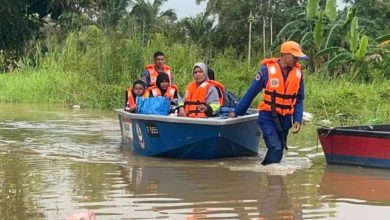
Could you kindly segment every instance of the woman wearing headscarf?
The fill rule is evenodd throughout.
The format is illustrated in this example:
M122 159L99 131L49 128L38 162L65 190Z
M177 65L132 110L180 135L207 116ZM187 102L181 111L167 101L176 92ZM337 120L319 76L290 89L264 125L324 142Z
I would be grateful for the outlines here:
M155 97L162 96L166 97L172 101L178 98L178 91L176 86L174 85L170 85L169 77L168 74L164 73L165 72L160 72L156 80L156 86L151 87L148 89L148 93L147 97Z
M204 63L196 63L193 67L193 75L194 81L189 84L186 88L186 92L184 100L184 106L179 108L179 116L184 117L203 118L213 116L217 114L220 108L223 104L223 94L224 88L222 84L216 81L208 79L208 66Z

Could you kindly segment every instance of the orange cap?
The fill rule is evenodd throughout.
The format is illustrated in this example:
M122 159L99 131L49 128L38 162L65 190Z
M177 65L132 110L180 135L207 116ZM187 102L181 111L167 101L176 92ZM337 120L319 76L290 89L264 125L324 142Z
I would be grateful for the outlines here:
M283 43L282 43L280 51L283 54L291 54L296 57L300 60L307 60L308 58L308 56L302 52L302 51L299 44L297 42L291 41L287 41Z

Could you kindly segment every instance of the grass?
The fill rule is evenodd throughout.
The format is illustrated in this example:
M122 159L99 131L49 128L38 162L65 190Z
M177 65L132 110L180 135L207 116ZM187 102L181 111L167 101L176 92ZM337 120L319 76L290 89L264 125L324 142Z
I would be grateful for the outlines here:
M195 62L204 61L202 55L204 51L190 44L183 44L169 43L161 35L157 35L146 46L136 37L130 37L124 38L115 34L111 35L104 35L97 29L92 27L83 33L71 34L62 44L55 38L37 44L34 49L23 59L20 70L16 72L0 74L0 102L15 103L40 103L70 105L79 105L85 108L110 109L123 107L125 89L131 85L133 81L140 78L145 64L152 62L154 52L160 50L166 54L167 62L173 69L175 82L179 87L182 95L186 85L192 81L192 67ZM384 73L378 72L370 83L356 80L352 82L346 78L328 79L318 74L305 74L306 89L305 110L314 114L316 122L329 119L332 125L369 124L388 123L390 116L390 107L387 103L390 98L390 80L384 80ZM216 73L216 79L224 84L226 88L241 97L249 86L259 67L257 63L248 68L246 59L237 59L234 48L230 48L221 53L215 55L210 65ZM252 103L252 107L256 107L259 101L259 97Z

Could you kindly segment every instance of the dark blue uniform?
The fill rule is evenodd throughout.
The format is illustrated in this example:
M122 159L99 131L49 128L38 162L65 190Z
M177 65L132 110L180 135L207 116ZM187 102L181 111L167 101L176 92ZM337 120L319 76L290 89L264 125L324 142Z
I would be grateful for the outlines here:
M303 75L300 84L300 88L297 95L297 99L296 103L294 107L295 110L293 115L289 115L283 116L278 114L282 127L282 137L280 137L277 127L276 123L270 111L260 111L258 119L258 123L263 133L264 140L266 145L268 149L267 153L262 163L264 165L274 163L279 163L282 158L284 148L282 140L280 138L284 138L284 143L286 143L289 129L292 127L293 122L302 122L304 92L304 88ZM243 115L246 111L257 94L258 94L266 87L268 80L268 69L264 64L260 69L248 90L247 90L245 94L236 107L234 111L236 115ZM284 80L286 80L288 75L283 74Z

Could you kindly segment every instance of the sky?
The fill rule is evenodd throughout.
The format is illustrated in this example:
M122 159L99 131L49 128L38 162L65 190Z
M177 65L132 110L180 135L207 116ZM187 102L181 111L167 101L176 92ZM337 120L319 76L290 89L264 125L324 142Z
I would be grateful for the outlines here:
M196 4L196 0L169 0L162 4L161 12L162 11L164 11L168 9L173 9L176 13L179 19L192 16L193 17L198 14L204 11L206 7L207 3L205 1L203 2L199 5Z
M196 0L169 0L165 2L164 2L162 6L161 11L164 11L168 9L173 9L176 13L179 19L192 16L193 17L198 14L205 11L206 6L208 1L204 1L199 5L196 4ZM339 9L343 8L346 5L341 1L343 0L337 0L337 4Z

